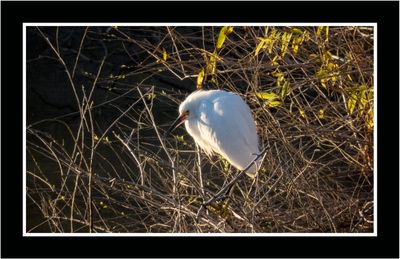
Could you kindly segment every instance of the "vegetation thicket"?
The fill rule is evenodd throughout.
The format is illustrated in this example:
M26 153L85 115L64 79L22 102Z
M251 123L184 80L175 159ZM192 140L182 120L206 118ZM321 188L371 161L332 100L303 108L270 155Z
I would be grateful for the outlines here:
M346 26L285 27L281 26L239 27L115 27L30 27L29 32L39 38L45 46L37 59L28 61L28 73L33 62L50 59L53 65L47 67L49 71L62 70L65 76L59 78L71 94L74 111L29 122L27 126L27 232L40 232L221 233L342 232L373 232L374 106L374 27ZM208 200L239 172L218 155L208 157L200 150L182 127L170 135L163 135L178 114L178 105L195 89L222 89L239 94L252 108L265 158L257 177L253 180L245 176L240 178L228 196L220 199L199 213L202 202Z

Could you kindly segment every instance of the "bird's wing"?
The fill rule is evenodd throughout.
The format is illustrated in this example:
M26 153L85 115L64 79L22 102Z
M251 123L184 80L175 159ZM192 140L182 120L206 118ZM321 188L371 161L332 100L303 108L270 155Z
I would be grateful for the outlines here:
M259 141L256 128L254 119L252 113L252 112L247 104L238 96L234 95L235 98L240 99L240 102L238 101L239 104L236 106L241 114L240 118L244 121L239 122L242 123L247 126L243 128L243 131L241 131L241 134L246 134L250 132L245 139L247 144L253 146L257 146L257 150L258 149Z
M200 133L199 139L195 141L205 150L207 154L211 154L211 150L212 151L220 153L218 139L216 138L215 125L218 123L215 116L213 116L213 103L207 100L202 102L199 107L199 112L198 114L199 118L197 124L197 128L199 135Z
M221 120L229 131L233 131L236 133L234 135L244 140L244 144L248 146L258 146L258 137L256 133L255 123L250 109L246 103L236 94L228 93L230 94L221 98L214 103L214 109L216 114L220 115L218 119Z
M198 127L203 139L207 139L210 146L212 146L213 150L219 153L227 159L231 163L237 167L244 167L248 164L252 157L251 153L258 153L258 139L253 119L249 108L239 96L230 93L219 96L211 102L203 102L200 106L200 118Z

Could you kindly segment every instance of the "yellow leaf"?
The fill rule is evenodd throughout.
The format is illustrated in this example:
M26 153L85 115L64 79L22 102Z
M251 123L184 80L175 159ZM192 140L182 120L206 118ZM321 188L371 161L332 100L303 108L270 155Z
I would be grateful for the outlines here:
M351 78L350 74L347 74L347 78L348 77L350 81L353 81L352 76Z
M285 81L282 87L281 88L281 96L282 98L286 97L289 93L289 82L285 80Z
M202 87L205 73L203 67L198 75L197 80L197 89L201 89Z
M257 56L259 52L265 45L266 40L265 39L261 39L261 40L258 44L255 51L255 56Z
M280 96L272 92L258 92L257 91L256 96L266 101L265 105L266 104L269 107L276 107L280 105L282 101L281 102Z
M163 48L163 60L166 61L167 59L167 53L165 48Z
M183 142L185 142L184 137L182 134L181 136L179 136L177 137L178 141Z
M149 93L147 97L149 101L150 100L154 100L152 99L156 98L156 94L153 93Z
M218 50L218 49L222 48L223 44L226 39L226 38L233 30L233 26L225 26L221 28L218 38L217 43L216 49Z
M226 38L226 37L225 33L220 33L218 38L217 43L216 49L220 49L222 46Z
M294 55L295 54L297 54L298 53L299 45L293 45L295 46L292 45Z
M332 53L330 51L326 51L325 55L326 53L326 58L329 60L333 60L334 59ZM329 63L332 64L334 63Z
M364 108L367 102L367 97L365 88L364 90L363 88L360 92L359 100L360 102L359 104L360 108Z
M368 112L366 118L366 122L368 130L369 129L373 129L374 124L373 117L374 117L373 114L373 107L371 107Z
M278 59L281 60L281 57L277 55L276 55L271 62L271 65L274 66L278 66L279 64L277 61Z
M215 50L214 52L207 61L207 63L205 73L209 75L214 75L216 72L216 64L218 56Z
M324 119L324 110L321 108L319 111L318 119L319 118L320 119Z
M279 96L272 92L258 92L257 91L256 96L262 99L267 100L278 98L279 98Z
M357 100L357 96L356 94L352 94L347 103L347 107L350 115L351 114L352 114L356 106Z
M294 103L295 102L291 101L289 111L292 116L293 114L293 107Z
M258 55L260 50L263 49L267 49L269 54L271 54L274 46L275 41L279 40L280 34L279 32L277 33L276 29L272 29L271 33L265 38L258 37L256 38L260 41L257 46L255 52L255 56L257 56Z
M325 42L326 41L328 41L329 30L329 26L326 26L326 32L325 30L326 36Z
M280 106L281 102L282 101L276 100L272 101L269 101L265 104L269 107L273 107L271 108L275 107Z
M292 45L293 53L296 54L297 54L299 47L302 43L303 41L303 37L301 36L298 36L294 37L292 41Z
M222 164L224 171L224 173L227 173L229 170L229 165L230 165L228 161L221 156L219 156L220 160L220 161Z
M318 26L317 31L316 35L317 33L317 36L320 36L323 28L325 26Z
M291 32L295 34L301 34L299 35L303 34L302 30L301 30L297 28L292 28Z
M279 78L283 78L284 77L284 73L280 72L274 72L276 71L280 71L278 69L273 72L271 74L275 77L279 79Z
M303 35L302 36L302 40L307 42L308 40L309 42L310 36L310 35L308 31L304 31Z
M302 110L299 106L299 112L302 117L305 118L305 114L304 110Z
M373 95L374 93L373 88L372 88L368 90L367 97L368 100L372 100L373 99Z
M268 53L271 54L274 46L275 42L280 39L280 37L281 33L279 31L278 33L276 29L273 29L267 39L266 46L267 50L268 48Z
M290 42L292 35L292 33L289 33L285 32L282 36L281 54L282 57L286 54L288 46Z
M372 105L370 101L373 100L373 89L368 87L364 84L355 87L349 90L349 93L350 97L347 102L347 106L349 114L352 114L355 108L358 107L358 115L363 117L365 112L367 113L370 111L367 111ZM367 117L370 115L366 114L365 115Z
M104 143L107 144L111 144L110 140L109 139L107 135L103 140Z
M233 32L233 26L228 26L225 32L226 37L227 36Z

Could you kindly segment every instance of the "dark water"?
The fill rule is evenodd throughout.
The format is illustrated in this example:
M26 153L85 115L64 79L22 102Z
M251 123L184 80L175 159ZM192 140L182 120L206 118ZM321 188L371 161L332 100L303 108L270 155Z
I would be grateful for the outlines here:
M27 29L27 86L25 90L27 98L27 127L34 130L46 139L51 138L61 144L63 149L70 155L74 147L74 140L65 125L69 127L75 138L80 121L78 106L74 92L64 68L56 58L53 51L40 34L37 29L32 27ZM92 113L95 130L99 135L107 129L132 103L137 102L130 112L125 116L110 130L108 135L112 142L112 130L128 133L139 126L131 118L138 118L144 110L144 106L135 87L146 78L145 84L140 89L144 93L154 87L158 95L151 101L155 119L157 125L167 125L177 116L177 105L168 98L162 96L158 93L165 90L168 94L175 90L173 86L178 85L183 89L187 88L187 92L194 86L192 81L178 82L171 76L164 78L150 77L151 73L144 73L132 75L122 80L109 80L109 75L119 75L121 64L132 64L132 60L122 47L121 43L106 42L107 58L92 96L93 105L105 103L128 92L125 96L96 108L92 109ZM75 70L74 84L80 103L84 98L84 93L88 96L92 88L94 79L89 75L95 75L99 68L104 52L103 41L95 40L93 34L89 33ZM62 185L59 167L52 157L46 157L40 148L47 150L45 145L35 136L27 132L27 170L45 179L57 188ZM47 208L40 204L40 192L32 189L44 186L38 184L38 180L27 174L27 181L28 195L27 200L27 231L34 227L33 232L55 231L49 228L49 224L40 224L44 222L43 212L51 214L51 208ZM61 28L58 31L59 51L71 73L73 69L82 36L85 28L81 27ZM99 147L98 152L107 156L108 162L114 166L113 170L121 173L120 177L127 180L132 179L133 175L123 175L125 171L117 157L104 147ZM147 147L156 154L160 149L160 145L155 136L154 129L141 130L140 135L141 141L148 143ZM55 27L40 28L49 38L54 44L57 31ZM97 32L96 38L108 28L94 28L90 31ZM98 171L101 177L110 177L105 172L112 169L103 169ZM52 197L56 200L55 193L47 194L42 197ZM85 142L87 146L91 144L90 138L86 137ZM143 33L141 35L150 39L154 36ZM130 46L132 51L140 51L134 46ZM63 216L69 216L66 209ZM185 95L183 91L178 98ZM73 188L71 182L69 188ZM68 223L65 228L69 228Z

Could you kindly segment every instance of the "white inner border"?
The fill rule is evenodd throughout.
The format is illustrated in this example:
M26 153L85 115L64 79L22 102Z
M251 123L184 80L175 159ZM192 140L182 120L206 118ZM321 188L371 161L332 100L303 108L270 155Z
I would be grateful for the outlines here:
M377 170L377 99L378 99L377 84L377 23L181 23L91 23L23 23L23 114L23 196L23 236L33 237L34 236L59 236L63 237L84 236L91 236L95 237L102 236L106 237L109 236L117 237L140 236L146 237L157 236L208 236L212 237L219 236L239 236L246 237L265 236L269 237L308 236L317 236L324 237L328 236L339 237L347 237L351 236L358 237L363 237L377 236ZM122 26L130 26L134 27L147 26L226 26L224 25L241 26L369 26L374 28L374 137L374 173L373 177L374 181L374 222L373 233L27 233L26 230L26 27L31 26Z

